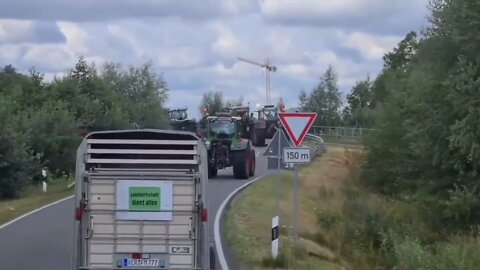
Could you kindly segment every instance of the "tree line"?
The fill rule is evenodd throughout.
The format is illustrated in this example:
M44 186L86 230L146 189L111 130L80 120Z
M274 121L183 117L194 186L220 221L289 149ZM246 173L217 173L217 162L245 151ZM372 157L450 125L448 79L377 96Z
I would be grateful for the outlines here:
M302 91L299 97L300 105L306 110L317 112L319 125L369 127L377 129L365 138L366 156L362 179L368 187L389 197L415 203L421 208L439 230L449 229L458 230L468 229L480 223L480 69L480 1L474 0L455 1L447 0L435 0L430 2L429 25L420 31L412 31L406 34L393 50L383 56L383 70L374 79L366 78L357 82L347 96L345 106L342 110L335 74L331 66L322 76L319 84L309 93Z
M47 83L43 75L32 67L28 75L19 73L11 64L0 69L0 198L10 198L18 196L26 186L42 179L41 170L45 167L53 177L70 174L74 171L76 150L82 138L87 132L112 129L134 128L134 124L142 128L159 128L166 127L168 118L163 108L168 95L168 87L161 74L157 74L149 63L136 67L122 68L121 64L107 63L99 71L93 64L89 66L82 56L75 66L61 77Z

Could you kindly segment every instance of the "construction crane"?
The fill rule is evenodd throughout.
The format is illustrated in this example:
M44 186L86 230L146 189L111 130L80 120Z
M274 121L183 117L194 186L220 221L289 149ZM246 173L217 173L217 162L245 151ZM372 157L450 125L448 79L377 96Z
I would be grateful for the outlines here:
M276 66L270 65L268 57L265 62L264 64L251 60L239 57L237 57L238 60L254 65L261 67L266 69L266 100L267 104L265 105L269 105L270 103L270 90L271 92L270 85L270 72L276 72L277 68Z

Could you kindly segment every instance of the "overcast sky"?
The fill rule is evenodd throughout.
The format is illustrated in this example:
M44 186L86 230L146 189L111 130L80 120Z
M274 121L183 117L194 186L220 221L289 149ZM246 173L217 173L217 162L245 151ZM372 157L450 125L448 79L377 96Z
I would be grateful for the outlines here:
M339 75L339 85L345 95L356 80L365 78L369 74L373 78L382 67L382 56L396 45L409 30L419 30L425 26L428 0L170 0L88 0L76 1L54 0L0 0L0 65L12 64L25 73L33 65L50 78L73 66L80 55L99 65L108 60L125 64L141 64L151 60L158 72L162 72L171 90L167 106L188 106L192 115L198 116L198 107L202 93L212 90L222 90L227 98L242 98L252 104L265 103L265 72L256 67L236 60L238 56L252 59L261 62L267 57L279 68L272 76L272 99L277 100L281 95L289 106L298 106L298 94L301 89L311 90L329 64L333 65Z

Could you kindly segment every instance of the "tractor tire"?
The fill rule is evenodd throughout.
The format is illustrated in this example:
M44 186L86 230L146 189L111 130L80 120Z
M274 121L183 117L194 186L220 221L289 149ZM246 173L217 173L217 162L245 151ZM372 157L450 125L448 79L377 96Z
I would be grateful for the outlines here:
M256 157L255 152L253 149L251 152L251 157L252 155L249 171L249 176L252 177L255 175L256 165Z
M251 152L250 147L247 147L247 149L234 152L233 170L234 178L239 179L247 179L249 178L251 163L252 156Z
M208 177L209 179L212 178L216 177L218 172L218 168L214 167L210 165L208 167Z
M265 130L261 129L254 129L253 132L252 141L254 146L264 146L265 144Z

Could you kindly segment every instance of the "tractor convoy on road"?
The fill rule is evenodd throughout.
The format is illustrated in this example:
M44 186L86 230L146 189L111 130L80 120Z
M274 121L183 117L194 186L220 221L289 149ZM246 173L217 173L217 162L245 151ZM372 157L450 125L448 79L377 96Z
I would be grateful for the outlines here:
M74 247L72 262L74 269L122 269L132 267L154 269L215 269L216 252L211 240L208 218L209 179L218 175L218 170L231 167L234 179L247 179L255 175L256 157L254 146L265 146L265 138L270 138L279 125L279 113L284 107L267 106L253 113L248 107L239 106L226 108L211 115L207 107L200 121L188 118L186 108L164 110L170 116L170 127L166 129L142 129L134 122L135 129L88 132L77 150L76 165ZM117 247L108 250L104 246Z
M265 139L271 139L279 126L279 122L278 113L284 110L284 106L267 105L255 112L250 112L249 106L237 106L224 108L221 112L217 112L210 116L208 108L204 108L202 119L197 122L193 119L188 119L187 110L186 108L169 109L170 123L170 128L174 130L190 131L195 133L206 143L208 154L208 178L216 177L218 170L230 167L232 167L234 179L247 179L255 175L255 162L256 158L254 146L265 146Z

